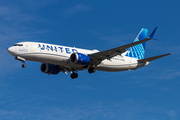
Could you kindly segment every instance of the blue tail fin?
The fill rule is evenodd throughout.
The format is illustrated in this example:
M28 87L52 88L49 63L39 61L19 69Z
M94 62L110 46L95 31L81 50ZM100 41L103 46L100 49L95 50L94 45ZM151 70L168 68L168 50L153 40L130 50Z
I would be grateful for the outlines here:
M136 45L137 46L130 47L128 51L127 52L126 56L135 58L140 59L144 59L145 52L145 48L146 42L144 42L144 43ZM147 35L148 29L146 29L142 28L138 35L134 41L134 42L148 38L147 37Z

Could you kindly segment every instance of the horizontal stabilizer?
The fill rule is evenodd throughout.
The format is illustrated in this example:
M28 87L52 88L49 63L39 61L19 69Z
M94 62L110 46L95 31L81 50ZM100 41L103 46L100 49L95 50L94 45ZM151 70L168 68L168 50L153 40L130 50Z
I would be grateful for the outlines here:
M152 57L139 60L137 61L139 62L143 62L143 63L148 61L152 61L159 58L169 55L173 54L171 53L167 53L169 54L165 54L161 55Z

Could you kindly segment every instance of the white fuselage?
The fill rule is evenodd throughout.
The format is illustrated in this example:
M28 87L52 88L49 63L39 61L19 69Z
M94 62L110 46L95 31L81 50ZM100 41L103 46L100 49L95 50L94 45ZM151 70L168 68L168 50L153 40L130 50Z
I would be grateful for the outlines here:
M14 56L16 57L19 56L27 60L53 64L74 68L76 68L80 70L84 69L83 66L84 65L79 65L75 64L70 61L70 55L74 52L82 53L86 55L91 54L98 52L98 50L89 50L72 47L63 46L51 44L35 42L22 42L17 44L21 44L21 46L13 46L9 48L8 47L8 52ZM117 71L134 70L140 67L142 67L147 65L150 63L138 63L138 59L130 57L125 56L125 52L124 54L118 55L114 57L109 60L106 59L101 62L96 68L96 70L105 71Z

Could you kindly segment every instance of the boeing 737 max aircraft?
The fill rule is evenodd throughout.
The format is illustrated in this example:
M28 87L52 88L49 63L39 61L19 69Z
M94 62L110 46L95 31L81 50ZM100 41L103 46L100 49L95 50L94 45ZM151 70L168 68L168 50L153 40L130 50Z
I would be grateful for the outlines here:
M87 69L89 73L93 73L97 70L110 72L117 71L135 70L138 68L143 67L147 65L149 65L150 61L166 56L172 54L170 53L161 55L153 57L148 58L144 58L146 41L153 39L154 34L157 28L157 26L148 38L147 35L148 30L143 28L137 36L133 43L132 43L115 48L103 51L93 50L89 50L72 47L63 46L44 43L34 42L22 42L18 43L13 46L8 48L8 52L15 57L15 59L19 60L23 62L22 67L26 67L25 60L35 61L40 62L42 63L40 68L43 73L52 74L58 74L60 71L66 74L67 74L67 72L71 73L71 78L73 79L78 77L77 71Z

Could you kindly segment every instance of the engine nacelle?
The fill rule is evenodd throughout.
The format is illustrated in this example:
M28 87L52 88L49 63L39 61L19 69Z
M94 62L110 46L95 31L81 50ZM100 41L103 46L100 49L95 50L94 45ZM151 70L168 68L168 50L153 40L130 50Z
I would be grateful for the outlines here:
M53 64L43 63L41 65L41 70L43 73L52 74L57 74L61 71L60 70L59 66Z
M88 57L87 55L80 53L72 53L70 57L70 61L75 64L84 65L88 65L90 61L89 55Z

